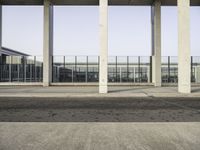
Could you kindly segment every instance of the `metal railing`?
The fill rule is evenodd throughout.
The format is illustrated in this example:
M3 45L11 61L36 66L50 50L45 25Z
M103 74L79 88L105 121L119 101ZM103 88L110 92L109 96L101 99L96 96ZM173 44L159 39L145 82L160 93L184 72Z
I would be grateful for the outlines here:
M99 78L99 56L54 56L53 59L53 82L98 82ZM142 57L116 56L109 56L108 61L108 82L132 82L141 83L150 82L150 74L151 66L150 57Z
M61 83L88 82L99 82L99 56L53 56L52 69L52 81L55 83ZM152 83L152 57L150 56L140 57L142 56L109 56L108 61L108 82L115 83ZM42 56L0 56L0 82L43 82L43 60ZM171 56L167 56L162 58L162 69L161 67L162 75L162 83L178 83L178 62L177 57ZM191 59L191 82L196 83L200 83L200 57L194 55Z
M165 56L167 57L162 57L162 69L161 67L162 75L162 83L178 83L178 57L174 56ZM191 82L194 83L200 83L200 57L198 56L191 56Z
M43 66L42 57L40 56L1 56L0 61L0 82L42 82L43 78Z

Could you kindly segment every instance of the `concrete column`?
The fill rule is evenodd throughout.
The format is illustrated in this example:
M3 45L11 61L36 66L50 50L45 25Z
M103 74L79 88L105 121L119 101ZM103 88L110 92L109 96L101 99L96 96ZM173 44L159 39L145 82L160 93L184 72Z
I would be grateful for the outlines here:
M43 46L43 86L49 86L52 81L52 65L53 47L53 6L50 2L49 0L44 0L44 32L43 39L44 37Z
M155 0L155 1L151 9L152 21L151 20L152 24L152 82L153 82L155 86L161 86L161 4L160 0Z
M177 1L178 7L178 91L182 93L190 93L191 91L191 66L190 61L191 63L190 48L190 0L179 0Z
M99 0L100 8L100 41L100 62L99 79L99 93L106 93L108 92L108 88L107 84L108 80L108 0Z

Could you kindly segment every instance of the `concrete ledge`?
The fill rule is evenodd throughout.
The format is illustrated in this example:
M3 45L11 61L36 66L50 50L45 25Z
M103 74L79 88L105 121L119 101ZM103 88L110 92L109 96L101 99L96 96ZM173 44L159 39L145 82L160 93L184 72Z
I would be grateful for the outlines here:
M82 83L78 83L74 82L76 83L51 83L52 86L98 86L99 84L98 82L94 82ZM155 84L151 83L133 83L129 82L127 83L108 83L108 86L152 86Z
M84 83L86 82L81 83L75 82L73 83L52 83L49 85L54 86L97 86L100 84L97 82L92 82Z
M147 97L149 96L143 93L141 93L127 94L129 95L125 94L97 94L99 93L93 94L89 94L83 93L85 94L69 93L64 94L66 93L23 93L25 94L19 93L10 94L12 93L7 93L5 94L0 94L0 97L5 97L9 98L10 96L10 98L15 97L13 98L19 97L17 98L22 97L30 97L47 98L55 97L58 98L107 98L105 97L112 98L117 98L121 97L121 98L138 97Z
M52 83L49 85L54 86L97 86L100 84L97 82L90 82L84 83L86 82L81 83L81 82L68 83L64 82L66 83ZM26 86L28 85L33 86L38 85L43 86L43 83L41 82L0 82L0 86L14 86L12 85L16 86L14 85L19 86ZM108 83L108 86L152 86L155 84L151 83L134 83L128 82L130 83Z
M162 86L165 87L171 87L169 86L174 87L178 87L178 83L162 83ZM191 86L194 87L200 87L200 83L191 83Z
M44 84L41 82L0 82L0 86L41 86Z
M142 93L126 93L128 94L122 93L110 93L106 94L90 93L83 93L79 94L75 93L2 93L0 94L0 98L4 97L11 98L29 97L48 98L56 97L59 98L128 98L135 97L135 98L139 97L143 98L147 97L154 98L152 97L162 98L166 97L171 98L175 98L180 97L178 98L195 97L199 97L200 99L200 93L185 94L175 93L144 93L140 92Z
M43 82L0 82L0 86L43 86ZM90 82L84 83L86 82L79 83L81 82L68 83L64 82L66 83L52 83L49 85L54 86L97 86L100 84L97 82ZM117 83L108 83L108 86L154 86L154 83L135 83L129 82L125 83L121 83L115 82ZM176 87L179 85L176 83L163 83L162 86L165 87ZM194 87L200 87L200 83L192 83L191 86Z

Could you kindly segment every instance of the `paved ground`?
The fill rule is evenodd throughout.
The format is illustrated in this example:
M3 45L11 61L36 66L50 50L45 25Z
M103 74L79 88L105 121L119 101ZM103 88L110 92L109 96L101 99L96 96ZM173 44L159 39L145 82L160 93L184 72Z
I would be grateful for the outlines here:
M109 96L96 94L98 89L89 87L89 91L82 87L75 88L55 87L46 88L38 87L20 87L14 88L8 87L0 88L0 150L63 150L140 150L199 150L200 140L200 98L194 94L199 95L199 88L193 88L193 95L181 95L176 92L176 88L167 88L139 87L125 87L121 88L115 87L111 89ZM73 96L64 95L67 90L69 95L71 91ZM31 97L25 97L24 93L29 93ZM167 97L156 97L160 95L170 95ZM63 96L55 98L56 94L60 94ZM39 97L34 97L34 94L39 94ZM134 91L137 96L133 97ZM90 94L93 89L94 94ZM18 97L13 97L18 93ZM157 96L151 94L158 93ZM45 98L47 94L51 95ZM170 97L174 95L177 97Z
M38 98L34 97L30 98L4 98L0 97L0 121L3 122L200 122L200 98L162 98L146 97L130 98L118 97L112 98L108 97L100 98L102 97L86 98Z
M177 87L163 87L143 86L109 86L109 93L107 94L98 94L98 87L96 86L66 86L53 86L49 87L33 86L0 86L0 97L120 97L149 97L147 96L159 97L200 97L200 86L198 87L193 87L192 89L192 93L190 94L181 94L177 92Z
M199 150L200 140L200 123L4 123L0 123L0 149L3 150Z

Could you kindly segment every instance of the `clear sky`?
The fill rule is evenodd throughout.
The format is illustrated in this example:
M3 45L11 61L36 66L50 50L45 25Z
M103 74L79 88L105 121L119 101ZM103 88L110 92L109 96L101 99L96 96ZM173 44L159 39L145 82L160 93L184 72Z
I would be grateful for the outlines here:
M73 6L56 6L54 9L54 55L99 55L99 12L97 6L81 6L77 7ZM151 54L151 36L150 7L132 6L113 6L109 8L109 55L117 56L139 56L137 55L148 56ZM43 43L43 6L4 6L3 9L3 46L25 52L31 55L42 55ZM172 56L177 56L177 7L162 7L162 55L165 56L171 55ZM200 7L191 7L191 54L195 56L200 56Z

